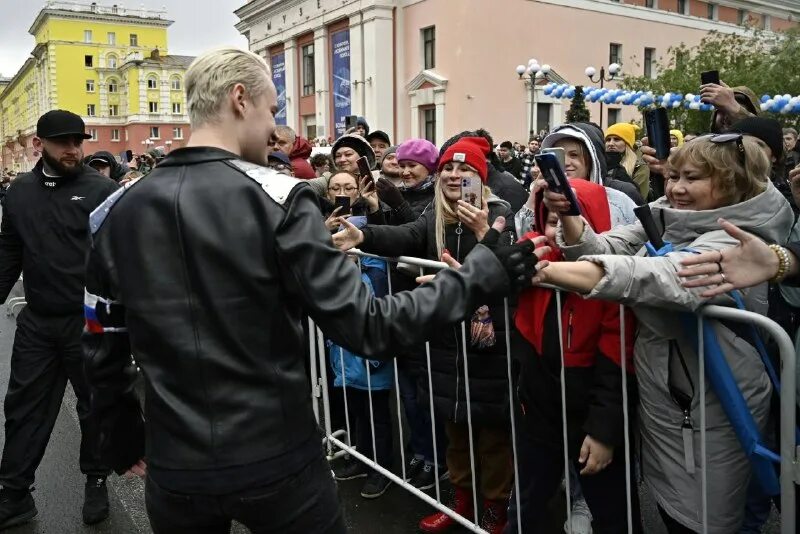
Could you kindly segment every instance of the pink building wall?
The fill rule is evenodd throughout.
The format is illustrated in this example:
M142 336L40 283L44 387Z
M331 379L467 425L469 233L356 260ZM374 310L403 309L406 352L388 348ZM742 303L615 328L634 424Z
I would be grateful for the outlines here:
M683 42L690 46L697 44L708 32L676 25L532 1L506 0L426 0L404 8L403 38L405 42L405 63L398 68L398 84L405 85L421 71L420 28L436 25L436 72L448 80L444 132L448 137L462 130L486 127L498 141L505 138L523 141L527 138L528 113L527 90L515 73L516 66L534 58L549 65L571 84L591 85L583 72L589 64L599 68L609 63L609 43L622 43L623 71L636 75L643 74L644 47L656 48L656 59L666 56L669 47ZM640 119L640 113L634 107L622 107L621 120ZM599 104L591 104L592 120L599 123ZM401 114L410 107L406 98L397 104ZM419 135L410 131L410 122L400 134L405 137ZM569 101L564 101L564 110L568 109ZM694 9L701 2L692 2Z

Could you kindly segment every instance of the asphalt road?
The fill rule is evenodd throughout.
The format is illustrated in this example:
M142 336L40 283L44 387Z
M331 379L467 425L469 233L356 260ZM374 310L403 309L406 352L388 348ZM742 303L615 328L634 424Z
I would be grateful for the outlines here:
M68 387L48 448L38 471L34 494L39 512L38 517L30 523L7 531L13 534L69 534L73 533L112 534L145 534L151 532L144 507L143 482L139 479L125 479L112 474L108 482L111 506L110 517L100 525L88 527L81 522L84 480L78 466L78 455L80 435L73 391ZM404 534L417 532L417 521L434 510L401 488L393 486L378 500L366 500L359 495L363 479L339 483L339 487L344 517L350 533ZM15 316L7 313L7 306L0 306L0 404L7 388L11 350L15 325ZM665 530L659 520L653 502L645 492L641 492L642 512L646 534L664 534ZM564 504L562 498L556 497L552 504L553 518L551 534L563 533ZM778 522L774 514L764 534L778 534ZM445 503L452 493L448 485L444 482L442 495ZM234 525L232 532L237 534L249 532L240 525ZM17 286L10 297L21 296L21 288ZM4 438L4 429L0 425L0 443ZM456 529L451 532L459 533L467 530Z

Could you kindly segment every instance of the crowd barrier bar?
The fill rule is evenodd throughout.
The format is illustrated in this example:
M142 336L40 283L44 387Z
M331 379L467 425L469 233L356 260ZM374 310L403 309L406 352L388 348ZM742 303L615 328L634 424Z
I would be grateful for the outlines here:
M407 480L402 421L402 406L399 383L397 359L393 357L395 396L402 468L400 477L378 463L372 398L370 365L366 365L368 390L370 430L373 450L376 456L371 459L352 444L347 395L346 373L342 373L346 428L335 430L331 427L330 405L324 335L309 319L310 358L317 361L310 363L314 409L319 421L321 400L326 445L329 459L348 455L364 463L439 511L443 512L472 532L485 533L477 524L477 512L473 521L456 513L442 502L438 459L430 349L430 343L426 343L426 361L435 475L435 498L412 486ZM699 345L698 356L700 391L700 423L701 457L706 458L705 357L702 330L702 318L721 319L753 324L772 337L779 347L781 359L781 432L780 443L781 465L781 534L794 534L796 517L794 506L795 483L800 482L800 465L797 460L800 449L795 443L795 348L788 336L779 325L760 314L708 304L699 311L697 322ZM631 312L620 305L620 339L624 432L628 533L633 533L632 491L639 491L631 485L630 415L628 405L625 334L625 314ZM511 319L507 299L504 299L504 310L506 325L505 334L510 418L517 524L522 525L520 498L517 440L510 347ZM473 426L472 422L466 327L465 320L461 325L462 356L463 360L470 462L472 477L472 498L474 509L478 510ZM561 377L562 417L567 508L567 531L571 534L571 483L569 475L570 462L567 450L566 402L564 348L560 341L562 362ZM385 258L353 250L347 253L359 259L369 257L392 263L405 263L419 268L422 275L425 269L436 270L447 268L445 263L410 257ZM708 516L706 461L701 465L701 509L703 534L707 534ZM563 338L562 318L558 313L558 328L561 342ZM556 289L557 307L561 307L562 290ZM391 274L387 272L390 295L392 291ZM344 371L343 355L340 351L339 363Z

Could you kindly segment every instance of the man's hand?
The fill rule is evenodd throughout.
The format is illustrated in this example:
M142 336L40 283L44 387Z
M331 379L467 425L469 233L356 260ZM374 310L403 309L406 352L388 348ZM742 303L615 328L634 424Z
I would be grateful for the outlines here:
M581 449L579 457L579 462L586 465L580 472L581 475L590 475L597 474L608 466L613 461L613 447L605 444L587 435L584 440Z
M401 191L389 180L384 177L382 177L377 180L376 185L377 192L380 199L381 200L393 209L397 209L404 201Z
M338 223L346 228L332 236L334 245L340 250L345 252L356 247L363 242L364 236L362 231L345 219L341 217L337 219Z
M504 217L498 217L487 234L480 243L491 249L500 262L504 265L512 288L522 288L530 286L532 278L540 267L548 262L540 262L541 257L550 252L550 247L542 246L547 240L542 236L516 244L508 245L500 244L500 236L506 222Z
M720 110L729 114L732 114L738 111L740 105L736 102L734 93L732 89L724 83L718 84L705 84L700 87L700 94L702 103L710 104Z
M126 478L132 478L135 476L142 477L146 477L147 465L144 459L140 459L137 463L130 467L123 475Z

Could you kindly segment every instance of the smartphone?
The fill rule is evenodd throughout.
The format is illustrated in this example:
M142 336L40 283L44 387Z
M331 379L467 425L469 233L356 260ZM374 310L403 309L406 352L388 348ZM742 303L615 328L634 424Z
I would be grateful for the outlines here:
M461 183L461 200L470 204L481 210L482 208L482 200L483 184L479 177L463 177Z
M345 130L356 127L358 117L355 115L349 115L345 117Z
M665 108L655 108L657 109L645 111L644 117L647 130L649 146L656 150L656 158L663 161L669 157L671 147L668 116Z
M565 169L565 152L564 148L558 147L554 147L552 148L546 148L541 150L540 153L544 154L545 153L551 153L555 155L558 160L560 164L562 169Z
M701 85L709 84L713 84L720 85L720 79L718 70L713 70L711 71L706 71L701 73Z
M547 183L550 191L563 194L570 203L570 207L568 211L564 212L565 215L577 216L581 214L580 208L576 198L574 192L570 186L566 175L556 155L552 153L541 153L534 157L543 177Z
M357 162L358 167L359 171L359 176L363 178L364 177L368 178L370 181L374 182L374 181L367 157L363 156Z
M342 208L336 215L341 216L350 213L351 209L351 204L350 197L341 195L337 195L335 198L335 208Z

